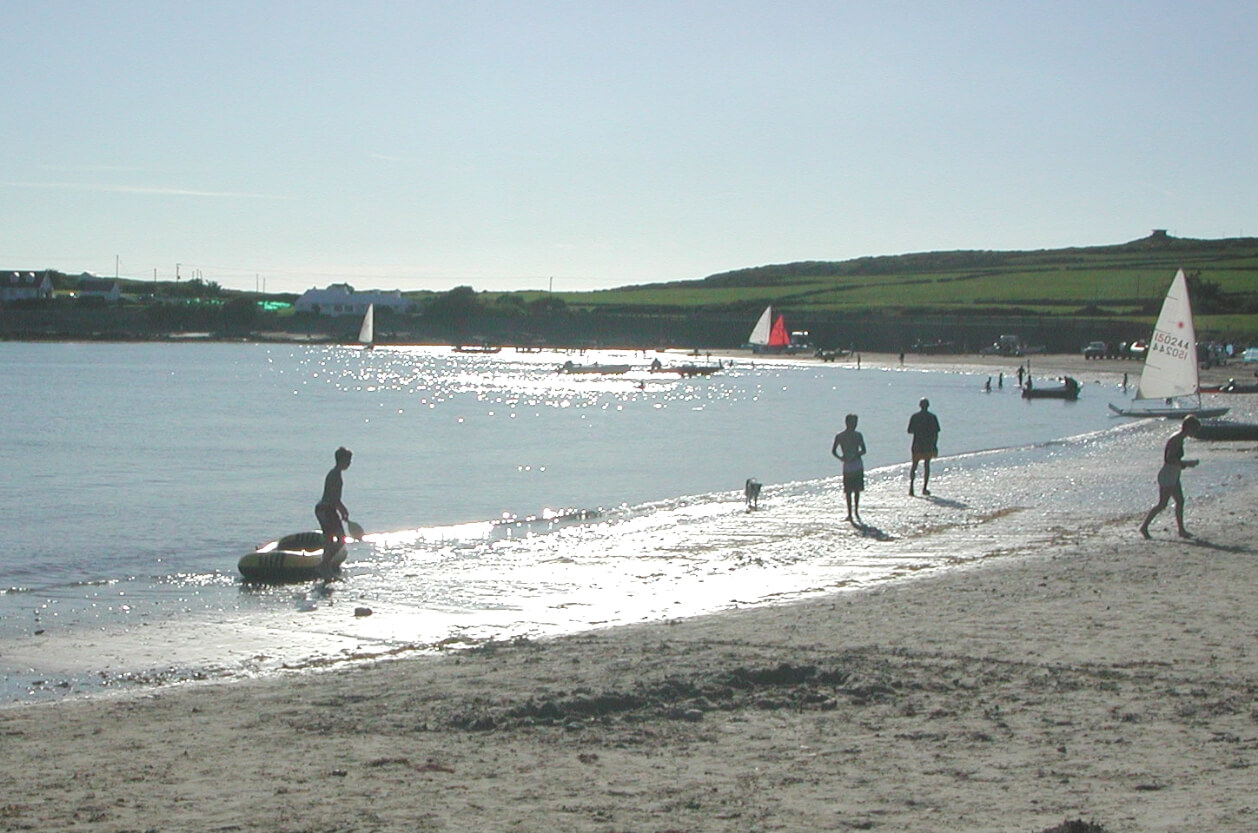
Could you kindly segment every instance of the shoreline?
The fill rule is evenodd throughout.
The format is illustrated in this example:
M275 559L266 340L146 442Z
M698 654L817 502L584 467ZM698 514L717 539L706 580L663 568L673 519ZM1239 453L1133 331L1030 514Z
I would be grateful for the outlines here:
M0 734L9 757L0 779L0 829L314 831L556 829L583 831L897 830L1042 831L1073 818L1094 821L1108 833L1253 830L1252 769L1258 762L1258 605L1251 591L1258 568L1257 478L1247 474L1216 497L1199 499L1187 479L1189 542L1170 537L1170 509L1159 518L1152 543L1136 535L1137 514L1117 513L1048 532L1034 545L1017 546L1020 517L993 515L968 534L1012 542L973 563L789 603L531 641L250 680L191 684L0 708ZM1110 385L1139 363L1033 356L1037 375L1059 372ZM940 356L919 364L906 355L906 368L971 374L1017 365L1014 358ZM899 367L895 354L865 354L861 367ZM1253 458L1254 443L1206 452ZM905 537L895 547L932 547L929 541Z
M1128 512L1059 532L1050 547L996 554L975 564L814 599L537 641L496 644L439 657L414 657L304 675L158 689L119 696L0 708L7 765L0 776L0 829L311 831L356 830L755 830L1040 831L1079 817L1113 833L1253 830L1252 769L1258 762L1258 603L1251 591L1258 566L1257 482L1249 475L1215 498L1196 499L1189 482L1188 522L1198 539L1171 539L1165 512L1150 543L1135 534L1138 517ZM986 533L1000 539L1020 521L1011 516L990 518ZM1252 455L1252 443L1226 453Z
M1133 388L1138 381L1143 361L1127 359L1087 359L1077 353L1048 353L1019 356L1005 356L970 353L931 354L905 353L903 363L896 353L859 351L830 363L806 354L757 354L747 349L717 349L696 351L690 348L548 347L535 349L562 355L591 351L654 353L685 359L708 358L738 362L787 361L842 367L856 367L859 355L861 368L892 370L938 370L979 374L988 371L994 376L1003 371L1015 386L1017 366L1030 363L1037 377L1073 375L1083 381L1118 380L1126 373ZM207 343L312 346L360 346L342 339L291 333L257 333L247 337L220 336L206 333L173 333L151 338L106 339L89 337L28 339L6 338L0 340L16 343L95 343L105 341L166 344ZM1222 384L1233 378L1247 380L1251 375L1258 376L1258 364L1247 365L1234 358L1228 365L1200 369L1200 382L1204 385ZM455 345L441 344L380 343L376 348L403 347L443 348L453 350ZM504 345L503 350L519 349Z

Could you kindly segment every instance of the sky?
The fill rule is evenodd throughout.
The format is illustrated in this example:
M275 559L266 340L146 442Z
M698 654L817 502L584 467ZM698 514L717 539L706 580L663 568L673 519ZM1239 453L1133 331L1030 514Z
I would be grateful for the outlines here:
M1258 51L1252 47L1258 4L1243 2L785 0L725 2L566 0L132 2L0 0L0 269L42 269L146 279L201 278L232 289L294 291L345 281L363 289L586 290L689 279L765 264L955 249L1022 250L1122 243L1164 228L1181 237L1258 236Z

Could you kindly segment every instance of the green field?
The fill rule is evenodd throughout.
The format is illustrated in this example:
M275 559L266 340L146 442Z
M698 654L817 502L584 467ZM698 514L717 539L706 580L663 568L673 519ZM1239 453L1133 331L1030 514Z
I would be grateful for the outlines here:
M1186 272L1198 332L1203 338L1258 345L1258 237L1211 240L1182 239L1156 232L1147 238L1113 246L1030 251L947 251L767 265L671 283L649 283L593 292L479 292L470 286L405 293L415 306L407 312L382 311L376 325L399 341L438 343L487 340L506 343L741 346L764 307L770 304L820 347L911 349L914 344L946 343L975 351L1006 332L1066 351L1095 340L1119 343L1147 337L1177 268ZM123 301L107 306L102 299L76 299L78 277L53 273L55 298L0 310L0 337L143 337L170 332L203 331L227 334L279 331L336 339L352 337L344 321L293 309L294 295L234 291L200 280L160 283L122 278Z
M1157 235L1120 246L1022 252L944 252L868 258L839 262L809 262L753 268L692 281L634 286L610 290L559 295L569 307L634 312L745 310L771 303L789 313L968 315L976 313L1112 318L1153 319L1176 270L1182 267L1190 278L1199 330L1221 330L1251 339L1258 338L1258 239L1188 240Z

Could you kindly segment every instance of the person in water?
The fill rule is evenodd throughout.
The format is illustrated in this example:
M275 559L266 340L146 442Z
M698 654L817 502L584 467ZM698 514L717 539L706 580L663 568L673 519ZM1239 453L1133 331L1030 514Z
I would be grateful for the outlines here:
M911 447L911 462L909 496L915 495L914 484L919 462L923 463L922 495L930 496L931 492L928 487L931 469L931 460L937 456L937 439L941 429L936 416L928 410L930 402L924 398L919 401L919 411L913 414L908 423L907 432L913 436Z
M331 562L335 554L344 546L345 533L342 521L349 522L349 513L342 500L343 483L342 472L349 467L352 461L352 452L341 446L335 453L335 465L328 473L325 478L323 493L315 508L315 515L319 522L324 538L323 559L319 570L326 576L331 573Z
M1186 438L1196 436L1200 427L1200 422L1197 417L1190 415L1184 418L1178 431L1168 439L1164 447L1163 464L1157 475L1159 494L1159 501L1147 514L1139 528L1141 534L1146 538L1150 538L1149 527L1152 521L1167 505L1173 499L1175 503L1174 513L1180 537L1191 538L1192 536L1185 528L1183 518L1184 498L1181 481L1181 473L1183 469L1196 466L1198 461L1194 459L1184 460L1184 442Z
M855 430L858 420L857 414L848 414L845 419L845 430L837 434L832 445L831 454L843 462L843 479L848 521L860 523L859 502L864 483L863 456L866 452L865 442L861 433Z

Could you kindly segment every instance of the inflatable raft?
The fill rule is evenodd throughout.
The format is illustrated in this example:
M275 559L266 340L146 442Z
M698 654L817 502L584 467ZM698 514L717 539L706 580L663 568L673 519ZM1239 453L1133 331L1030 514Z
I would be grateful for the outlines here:
M323 558L324 537L320 531L308 531L289 535L261 546L256 550L243 556L238 563L239 572L247 579L257 581L300 581L318 578ZM346 559L347 550L343 545L332 559L331 565L337 571Z

